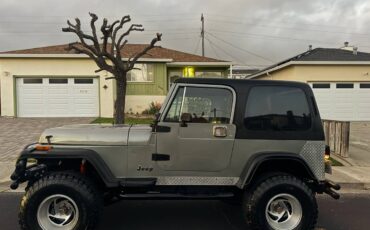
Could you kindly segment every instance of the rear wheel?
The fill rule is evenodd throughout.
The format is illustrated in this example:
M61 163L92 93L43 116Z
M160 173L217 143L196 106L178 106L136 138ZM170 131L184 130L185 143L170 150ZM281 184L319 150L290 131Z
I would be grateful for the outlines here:
M256 186L254 190L245 194L243 205L244 214L247 223L251 229L287 230L313 229L316 223L318 214L316 199L311 189L302 181L295 177L287 175L282 175L280 176L274 176L266 179Z
M19 222L22 229L29 229L66 230L92 229L96 226L102 205L102 199L94 185L88 180L79 174L58 172L59 173L53 173L42 178L31 185L22 199L19 216Z

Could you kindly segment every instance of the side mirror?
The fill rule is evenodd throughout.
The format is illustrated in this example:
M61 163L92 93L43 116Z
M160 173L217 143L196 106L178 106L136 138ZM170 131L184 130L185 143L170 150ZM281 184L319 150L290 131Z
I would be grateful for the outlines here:
M180 120L181 118L181 127L187 127L187 124L185 124L192 121L192 115L189 113L182 113Z
M158 112L156 112L155 115L155 121L159 121L160 115L162 115Z
M154 133L159 122L160 114L158 111L156 114L155 112L155 117L153 123L151 124L152 130Z

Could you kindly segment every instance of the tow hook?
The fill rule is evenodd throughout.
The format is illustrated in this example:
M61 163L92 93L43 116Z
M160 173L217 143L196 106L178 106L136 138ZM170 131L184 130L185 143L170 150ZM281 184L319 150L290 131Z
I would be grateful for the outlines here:
M340 197L340 195L336 192L337 191L341 189L341 186L338 184L334 183L334 182L329 180L325 180L323 184L322 183L323 188L323 192L329 195L333 198L335 199L339 199ZM337 190L335 191L333 190Z

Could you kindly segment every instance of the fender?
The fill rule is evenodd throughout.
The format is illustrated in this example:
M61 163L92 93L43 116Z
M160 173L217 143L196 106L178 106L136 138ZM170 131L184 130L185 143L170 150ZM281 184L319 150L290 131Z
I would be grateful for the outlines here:
M261 153L256 153L249 159L244 167L240 176L240 179L237 185L239 188L243 188L251 182L255 174L255 173L258 169L264 162L271 161L283 161L285 160L294 161L301 165L306 172L312 180L317 181L317 179L308 165L300 155L294 153L284 152L259 152Z
M117 179L113 174L107 165L102 159L98 153L94 151L89 149L77 148L53 148L47 152L41 151L34 151L26 149L23 150L17 162L21 161L21 160L30 158L46 160L44 159L55 159L59 160L68 159L86 159L95 169L107 187L116 187L120 185L121 180Z

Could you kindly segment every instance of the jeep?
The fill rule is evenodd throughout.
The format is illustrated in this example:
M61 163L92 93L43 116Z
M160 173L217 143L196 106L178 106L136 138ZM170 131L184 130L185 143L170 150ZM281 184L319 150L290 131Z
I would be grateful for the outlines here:
M104 205L123 199L185 199L219 199L239 204L247 225L249 229L314 229L317 220L318 210L315 195L325 193L338 200L339 194L334 191L340 189L339 185L325 179L325 172L330 172L330 149L326 146L322 123L312 90L307 84L298 82L224 79L199 79L183 78L177 80L171 87L160 111L151 125L102 125L98 124L72 125L48 129L43 132L38 142L26 146L17 160L15 170L11 177L12 181L11 188L16 189L20 183L27 182L26 191L20 203L19 222L22 229L94 229Z

